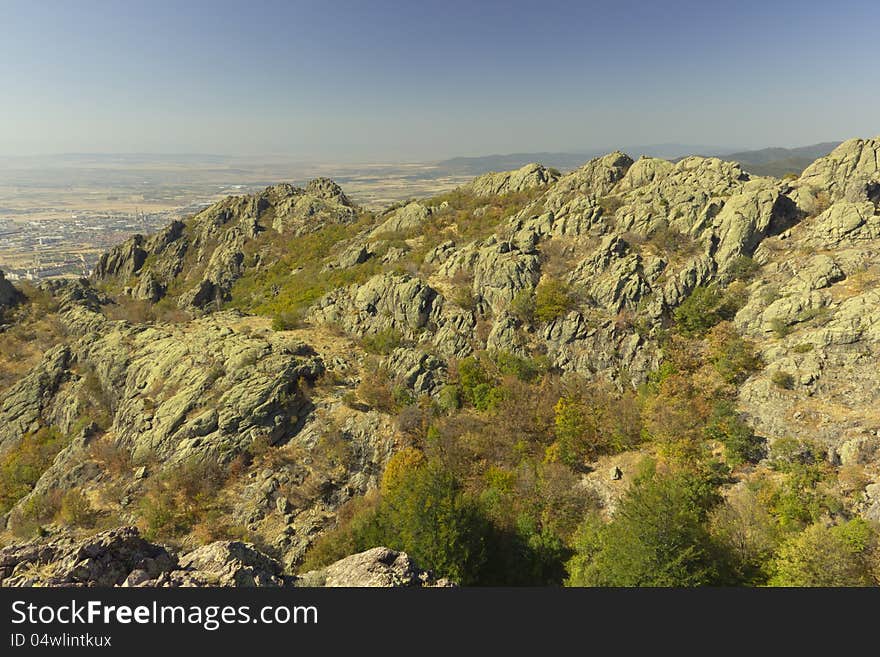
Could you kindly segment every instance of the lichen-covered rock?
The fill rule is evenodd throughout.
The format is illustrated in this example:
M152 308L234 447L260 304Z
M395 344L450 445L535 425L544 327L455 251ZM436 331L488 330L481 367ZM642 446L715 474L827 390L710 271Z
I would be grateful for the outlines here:
M876 203L880 198L880 137L872 139L851 139L844 142L825 157L819 159L804 170L797 182L798 188L808 190L814 197L822 192L835 200L843 200L854 202L869 200Z
M857 245L866 240L875 240L880 238L880 214L873 203L866 201L857 203L845 202L835 203L808 224L808 231L803 240L804 244L816 248L838 248L845 246Z
M560 172L545 168L542 164L532 163L524 166L517 170L498 173L490 173L480 176L463 188L478 196L486 196L501 195L516 192L521 192L546 187L557 181L560 177Z
M147 580L137 583L141 586L185 586L264 587L283 586L285 582L280 563L258 551L253 545L237 541L218 541L200 547L179 557L179 567L154 582Z
M596 158L558 180L551 192L547 197L545 205L551 210L555 210L573 197L586 195L597 197L607 195L624 176L633 163L633 159L618 150L602 157Z
M178 556L164 547L145 540L135 527L121 527L89 536L63 533L0 549L0 586L9 587L37 586L60 587L272 587L292 586L368 587L451 586L447 580L437 580L429 572L422 570L404 553L380 547L350 556L323 569L299 577L286 574L279 563L250 544L237 541L219 541L207 544Z
M375 238L390 234L399 233L404 233L416 230L431 216L432 210L420 203L412 202L392 212L390 216L371 232L370 236Z

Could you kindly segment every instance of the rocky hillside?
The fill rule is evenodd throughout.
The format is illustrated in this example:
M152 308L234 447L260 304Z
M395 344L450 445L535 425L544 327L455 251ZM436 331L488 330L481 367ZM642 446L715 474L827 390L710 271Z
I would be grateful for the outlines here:
M209 570L190 566L194 556L248 541L277 561L271 576L282 578L379 544L412 552L421 564L463 583L584 583L576 566L599 558L583 546L585 517L613 528L616 511L646 479L639 463L649 459L662 474L713 472L716 495L697 522L716 544L731 550L730 517L746 512L766 514L767 533L749 554L712 566L736 583L799 582L780 578L794 543L857 520L869 528L864 550L873 550L880 520L880 138L845 142L793 180L751 176L736 163L692 156L676 163L613 152L564 175L534 163L514 172L489 173L445 196L399 204L377 214L358 209L331 180L314 180L304 190L283 183L254 196L229 198L152 236L136 236L102 256L92 279L16 290L0 277L0 520L12 556L20 542L47 533L52 541L82 541L73 535L137 524L151 538L183 551L180 572ZM455 517L453 539L464 545L475 539L482 560L434 553L406 530L408 506L441 497L473 516ZM163 565L164 584L202 575L176 575ZM135 579L158 582L155 572Z

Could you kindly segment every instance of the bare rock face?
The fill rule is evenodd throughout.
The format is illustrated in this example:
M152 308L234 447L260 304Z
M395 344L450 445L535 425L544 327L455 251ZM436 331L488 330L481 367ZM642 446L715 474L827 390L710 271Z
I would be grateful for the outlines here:
M294 435L300 418L308 408L308 402L298 393L300 381L313 380L323 371L323 364L305 344L288 342L271 334L265 339L232 330L236 316L219 314L193 323L186 329L170 325L132 327L120 322L107 322L99 336L88 335L69 346L60 346L47 353L41 364L9 390L0 404L0 450L8 442L16 442L24 432L52 424L69 431L64 409L72 407L85 392L84 386L98 388L113 412L112 422L117 444L138 457L153 452L169 463L200 456L231 457L260 436L272 443ZM217 404L205 409L202 400L215 397Z
M835 200L845 200L851 202L867 201L878 202L880 193L880 138L872 139L851 139L844 142L827 156L819 159L804 170L797 183L797 187L807 191L814 197L823 192Z
M451 586L448 580L435 580L429 572L420 570L406 553L394 551L384 547L376 547L361 553L349 556L321 570L304 574L297 580L297 586L354 587L406 587Z
M305 190L305 194L310 194L322 199L334 202L347 207L352 207L352 203L344 193L339 185L329 178L322 177L313 180L309 182Z
M162 573L158 577L150 578L148 572L141 570L133 571L126 579L122 586L153 587L204 587L209 586L232 587L279 587L288 583L289 578L285 578L279 563L260 552L252 545L236 541L218 541L200 547L180 557L176 568Z
M545 187L557 181L560 177L559 172L549 169L538 163L530 163L517 170L499 173L489 173L478 177L464 188L478 196L492 196L524 191Z
M384 221L370 233L370 237L378 237L388 234L406 232L416 230L432 215L432 209L417 202L412 202L394 211Z

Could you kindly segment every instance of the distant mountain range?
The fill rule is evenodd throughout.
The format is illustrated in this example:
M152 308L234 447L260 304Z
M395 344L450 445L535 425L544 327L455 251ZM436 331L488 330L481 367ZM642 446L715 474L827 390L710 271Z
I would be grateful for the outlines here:
M817 159L827 155L842 142L835 141L788 149L776 147L719 155L723 159L739 162L746 170L754 174L781 177L787 174L799 174L810 164Z
M620 149L635 158L643 155L672 160L678 160L689 155L701 155L718 157L724 160L739 162L746 170L756 175L767 175L780 177L790 173L800 174L803 169L815 160L829 153L842 142L824 142L808 146L792 148L775 147L749 151L743 151L715 146L676 144L638 145ZM580 152L542 152L501 154L472 157L458 157L440 161L436 166L444 173L450 175L477 175L490 171L509 171L535 161L564 171L577 168L587 161L608 152L613 149L597 149Z

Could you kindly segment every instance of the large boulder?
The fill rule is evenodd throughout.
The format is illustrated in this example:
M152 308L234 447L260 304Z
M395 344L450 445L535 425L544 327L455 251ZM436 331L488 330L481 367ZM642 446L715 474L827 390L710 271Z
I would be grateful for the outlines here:
M297 586L354 587L404 587L449 586L448 580L435 580L430 572L419 569L407 553L395 551L384 547L378 547L349 556L319 571L313 571L300 576Z
M545 167L537 163L530 163L516 170L498 173L490 173L480 176L463 188L478 196L486 196L502 195L515 192L521 192L544 188L556 182L560 177L559 172Z

